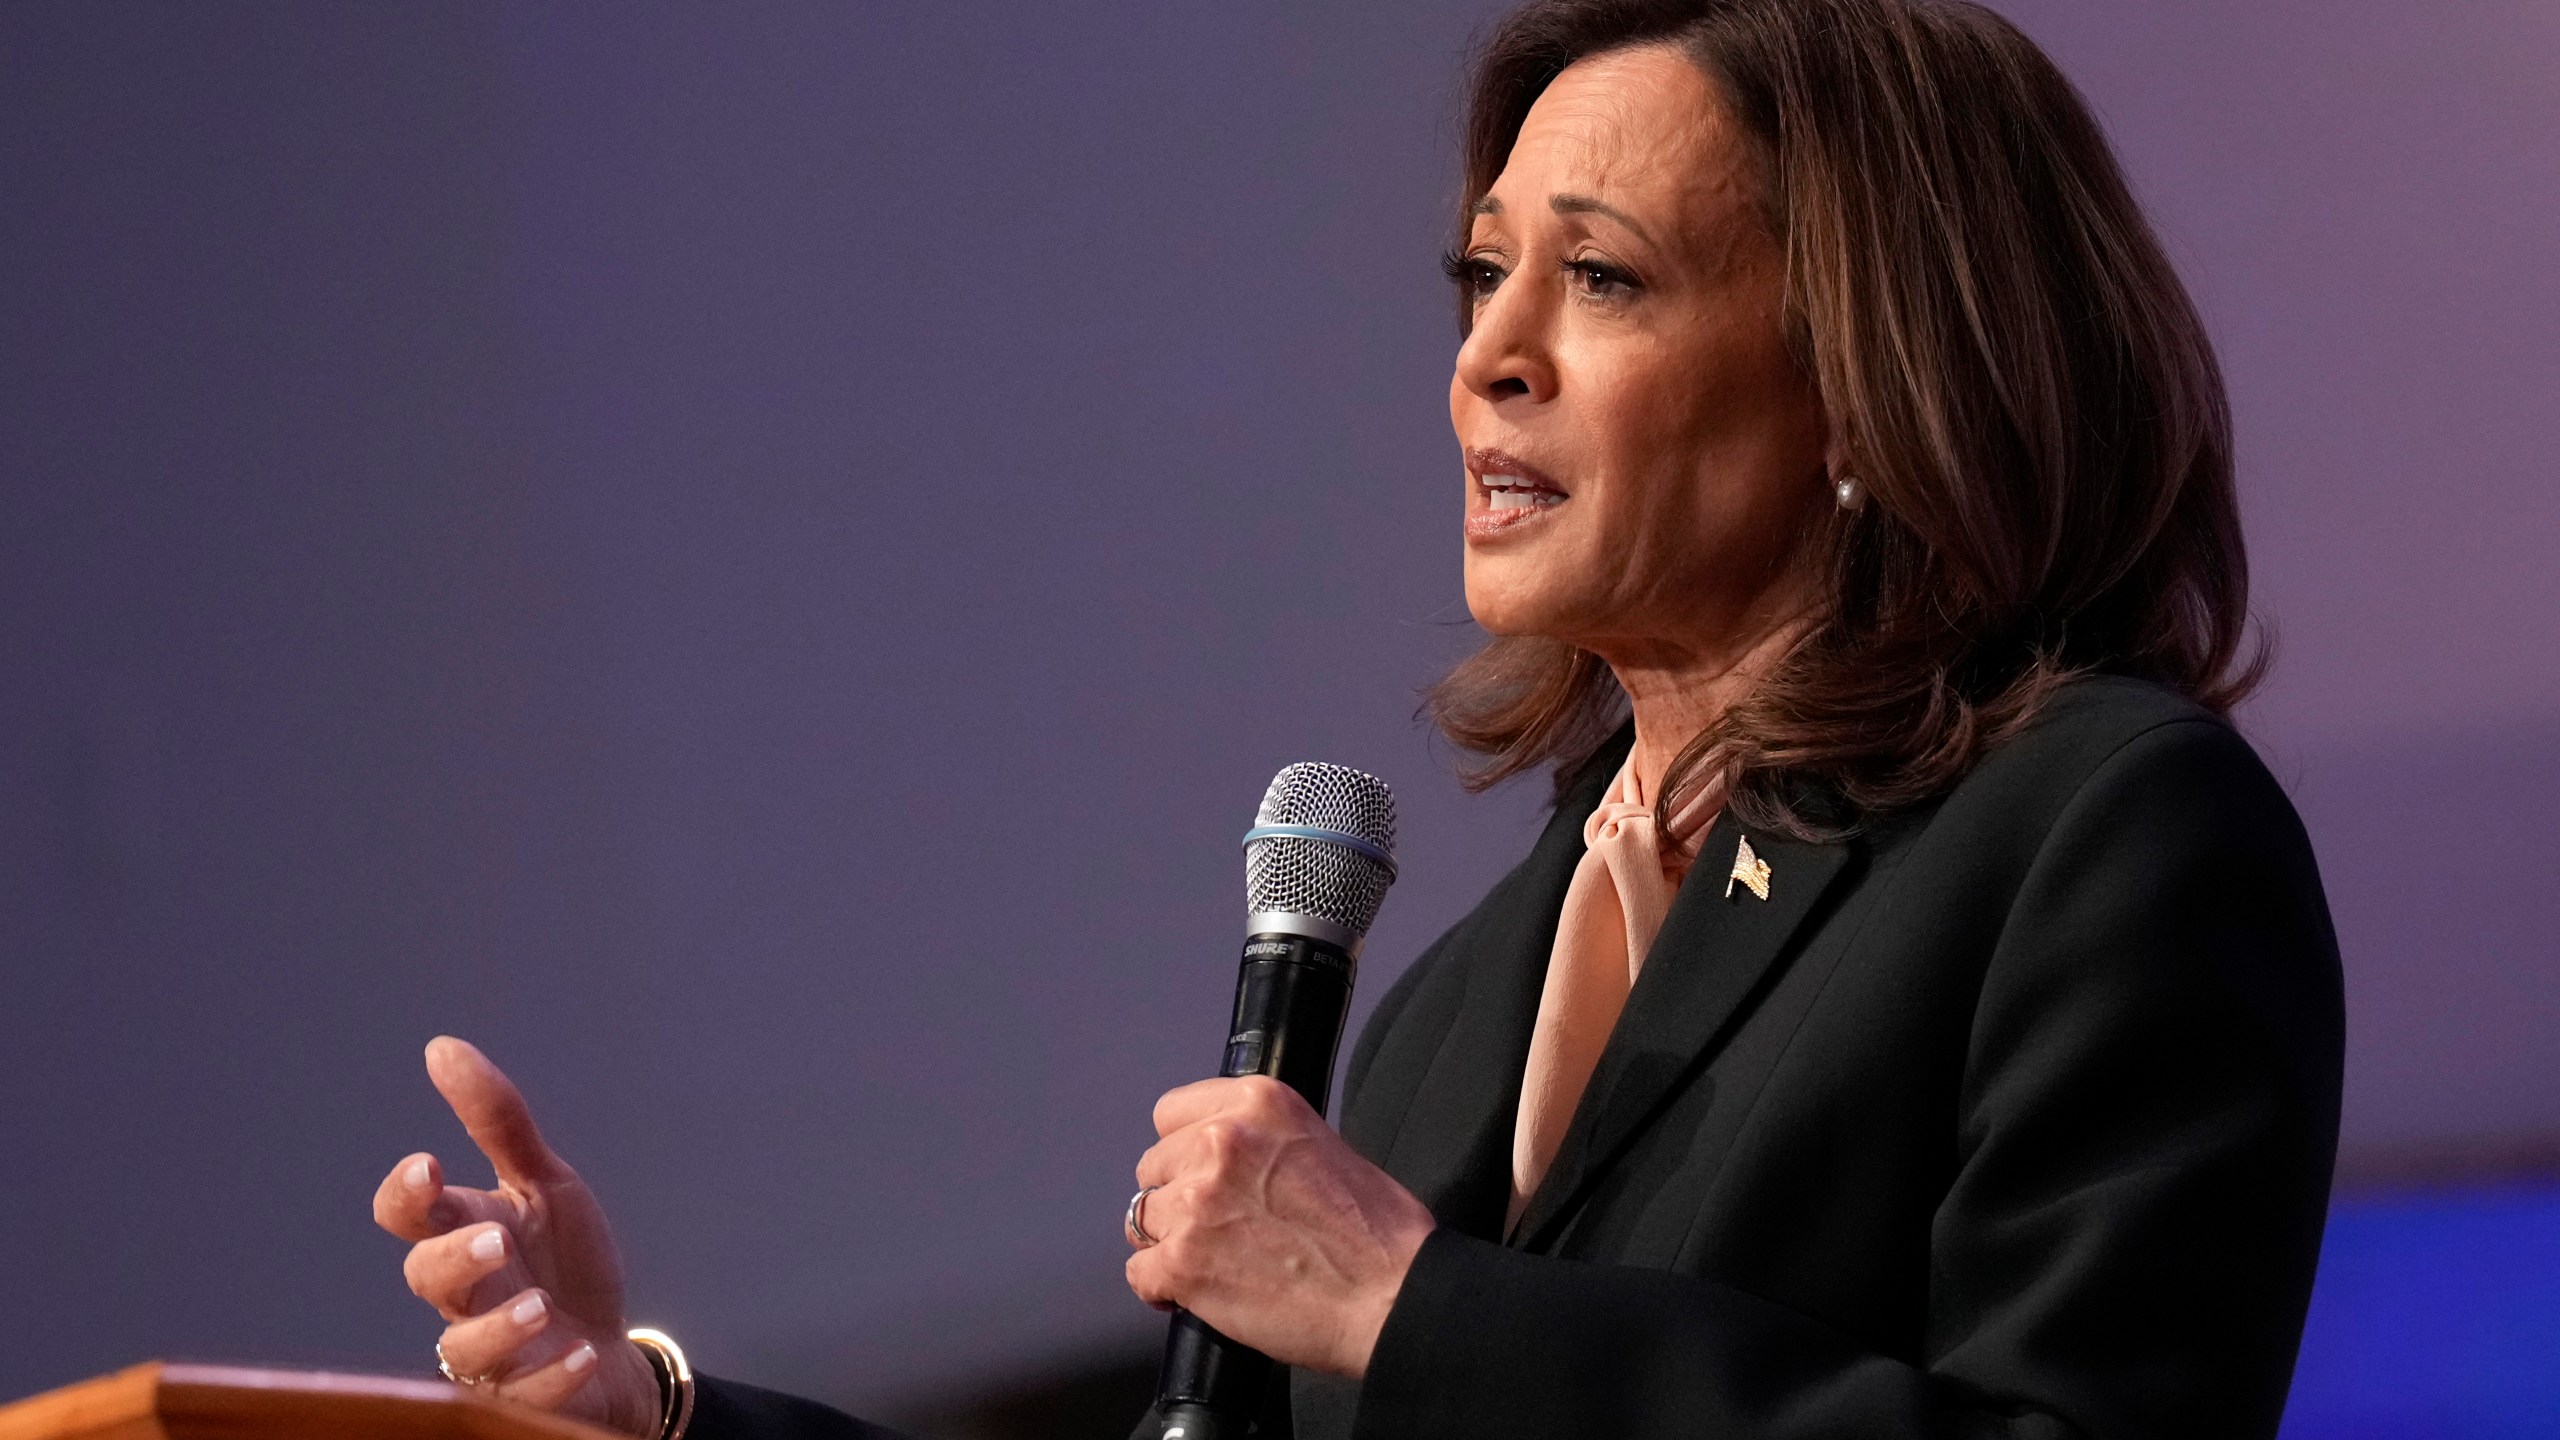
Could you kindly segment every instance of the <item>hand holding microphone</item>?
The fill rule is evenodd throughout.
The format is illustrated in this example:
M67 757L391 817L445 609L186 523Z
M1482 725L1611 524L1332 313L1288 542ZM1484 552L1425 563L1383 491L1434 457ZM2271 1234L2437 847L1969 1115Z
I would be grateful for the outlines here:
M1212 1440L1244 1434L1267 1379L1269 1359L1355 1377L1364 1372L1388 1311L1435 1219L1416 1197L1349 1147L1322 1118L1361 943L1395 874L1393 795L1374 777L1339 766L1301 763L1279 772L1247 837L1248 932L1220 1078L1176 1089L1158 1102L1154 1117L1161 1140L1139 1162L1127 1275L1133 1290L1158 1308L1176 1307L1159 1382L1158 1408L1164 1440Z
M1412 1259L1437 1222L1419 1200L1352 1149L1294 1089L1257 1075L1201 1081L1170 1092L1155 1107L1155 1122L1162 1139L1139 1161L1138 1183L1151 1188L1141 1218L1156 1243L1138 1249L1126 1263L1129 1283L1138 1296L1160 1306L1179 1305L1220 1333L1281 1362L1353 1377L1361 1375Z

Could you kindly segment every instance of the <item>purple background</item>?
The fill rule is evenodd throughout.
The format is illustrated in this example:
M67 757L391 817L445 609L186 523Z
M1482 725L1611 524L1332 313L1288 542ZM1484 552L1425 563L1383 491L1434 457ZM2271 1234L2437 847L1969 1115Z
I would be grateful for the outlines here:
M161 1353L417 1368L435 1329L365 1214L373 1183L408 1148L466 1149L423 1081L417 1047L439 1029L475 1037L515 1072L619 1221L640 1318L670 1325L709 1367L875 1405L1152 1330L1118 1281L1117 1217L1154 1094L1209 1068L1240 916L1238 833L1277 764L1321 756L1382 773L1403 799L1405 876L1372 940L1367 998L1526 846L1536 795L1464 798L1411 716L1415 688L1466 648L1444 386L1453 333L1433 262L1451 192L1456 75L1488 4L204 6L21 0L0 9L0 1251L0 1398ZM2260 608L2283 640L2277 679L2245 719L2314 827L2350 964L2350 1174L2465 1163L2560 1137L2560 899L2560 496L2550 477L2560 343L2560 11L2541 1L2040 0L2008 7L2093 95L2207 312L2234 385Z

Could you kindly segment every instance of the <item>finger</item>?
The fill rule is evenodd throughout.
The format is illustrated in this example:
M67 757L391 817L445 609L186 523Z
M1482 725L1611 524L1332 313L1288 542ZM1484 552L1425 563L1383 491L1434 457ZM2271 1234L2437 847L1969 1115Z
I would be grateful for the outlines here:
M527 1189L558 1179L567 1168L544 1142L517 1087L483 1053L467 1042L451 1036L441 1036L430 1042L425 1051L428 1075L485 1156L493 1163L501 1182Z
M485 1310L500 1296L522 1287L521 1270L514 1267L515 1244L502 1225L487 1224L463 1228L416 1244L404 1261L404 1274L414 1294L438 1310L449 1321L461 1321ZM499 1277L514 1281L501 1287L489 1283Z
M558 1359L501 1382L490 1388L504 1398L547 1410L557 1410L594 1378L597 1371L597 1352L591 1343L581 1342Z
M1321 1118L1303 1096L1290 1086L1270 1076L1254 1074L1234 1078L1234 1090L1227 1104L1247 1116L1262 1121L1283 1124L1323 1123Z
M1275 1135L1271 1128L1229 1110L1219 1110L1166 1136L1142 1155L1136 1171L1139 1185L1165 1187L1185 1179L1214 1178L1257 1163L1257 1158L1268 1154Z
M536 1288L518 1293L478 1315L450 1324L437 1343L445 1364L457 1375L468 1379L501 1378L513 1371L533 1369L557 1356L534 1357L525 1353L527 1344L546 1330L553 1316L548 1296Z
M465 1225L513 1219L514 1205L492 1192L444 1185L440 1163L430 1154L420 1153L405 1158L385 1177L373 1200L375 1223L393 1235L412 1242L428 1239Z
M1159 1136L1165 1136L1207 1117L1235 1101L1240 1080L1232 1078L1213 1078L1178 1087L1159 1098L1154 1108L1153 1121Z
M1171 1295L1161 1261L1150 1252L1142 1250L1130 1257L1124 1266L1124 1275L1133 1293L1152 1308L1165 1313L1179 1308L1179 1302Z
M406 1157L385 1176L373 1198L373 1216L378 1226L396 1237L414 1242L434 1238L452 1227L438 1211L437 1203L443 1189L440 1165L432 1155L421 1153Z
M1169 1137L1148 1149L1140 1158L1134 1174L1141 1189L1166 1187L1182 1177L1199 1150L1199 1137L1196 1131L1185 1130Z

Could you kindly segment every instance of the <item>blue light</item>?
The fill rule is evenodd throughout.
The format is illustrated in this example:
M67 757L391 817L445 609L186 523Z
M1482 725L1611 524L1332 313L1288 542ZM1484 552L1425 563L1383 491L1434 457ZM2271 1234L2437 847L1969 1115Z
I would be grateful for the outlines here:
M2282 1437L2293 1440L2560 1440L2560 1184L2342 1197L2333 1210Z

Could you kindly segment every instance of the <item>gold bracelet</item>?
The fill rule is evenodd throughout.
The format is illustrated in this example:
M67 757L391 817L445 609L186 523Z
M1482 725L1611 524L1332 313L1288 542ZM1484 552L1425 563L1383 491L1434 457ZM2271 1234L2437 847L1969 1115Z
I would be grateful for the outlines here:
M645 1327L631 1329L626 1337L642 1349L658 1379L662 1405L657 1440L683 1440L693 1416L695 1393L693 1378L683 1350L672 1337L660 1330Z

